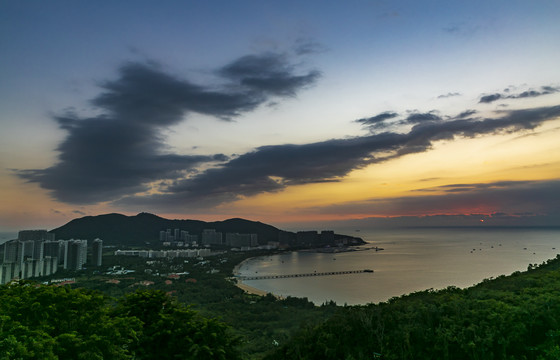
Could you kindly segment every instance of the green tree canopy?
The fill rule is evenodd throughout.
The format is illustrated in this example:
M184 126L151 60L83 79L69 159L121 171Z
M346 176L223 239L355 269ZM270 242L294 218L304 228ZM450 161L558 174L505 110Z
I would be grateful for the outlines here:
M226 325L216 320L202 317L189 308L179 303L161 291L137 291L116 302L97 291L40 285L24 281L0 286L0 360L27 359L101 360L106 359L234 359L241 358L237 350L238 340L230 334Z

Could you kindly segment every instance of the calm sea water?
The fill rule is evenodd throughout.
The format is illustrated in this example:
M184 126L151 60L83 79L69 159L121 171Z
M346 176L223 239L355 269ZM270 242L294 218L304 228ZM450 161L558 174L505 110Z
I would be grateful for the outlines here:
M560 254L560 229L551 230L547 229L408 229L368 232L339 232L362 237L368 243L366 247L379 246L383 251L368 250L334 254L299 252L250 259L241 265L240 274L246 276L288 274L371 269L375 273L366 273L313 277L244 281L248 285L277 295L306 297L318 305L331 300L340 305L345 304L351 305L382 302L396 296L427 289L440 289L449 286L467 287L478 283L484 279L526 270L529 264L539 264Z

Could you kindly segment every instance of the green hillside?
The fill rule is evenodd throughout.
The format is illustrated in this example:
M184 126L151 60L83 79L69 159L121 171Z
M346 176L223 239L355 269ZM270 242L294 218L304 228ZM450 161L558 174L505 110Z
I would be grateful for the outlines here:
M52 230L57 239L68 239L72 238L92 240L100 237L106 245L123 245L136 246L143 245L147 242L152 243L159 241L159 231L169 229L178 229L187 231L191 234L200 235L203 229L214 229L220 232L257 233L260 244L265 244L269 241L278 241L278 234L280 230L270 225L238 218L214 222L207 222L195 220L171 220L147 213L141 213L135 216L127 216L120 214L108 214L96 216L88 216L75 219L60 227Z

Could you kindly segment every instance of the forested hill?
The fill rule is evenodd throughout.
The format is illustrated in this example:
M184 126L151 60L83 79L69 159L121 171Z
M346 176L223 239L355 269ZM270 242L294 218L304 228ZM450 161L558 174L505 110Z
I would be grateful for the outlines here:
M203 229L212 229L224 233L230 232L235 233L256 233L260 242L265 244L269 241L278 241L278 233L282 231L273 226L258 222L237 218L214 222L207 222L196 220L171 220L147 213L143 213L133 216L128 216L114 213L95 216L88 216L75 219L60 227L49 231L55 233L56 239L68 239L72 238L92 240L96 238L102 239L106 245L142 245L148 242L157 242L159 238L159 231L169 229L179 229L187 231L191 234L200 235Z

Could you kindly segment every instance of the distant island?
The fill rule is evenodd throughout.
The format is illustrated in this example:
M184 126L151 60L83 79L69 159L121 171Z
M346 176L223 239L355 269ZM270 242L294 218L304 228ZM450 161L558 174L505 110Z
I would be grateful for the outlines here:
M176 220L166 219L150 213L140 213L134 216L113 213L95 216L88 216L75 219L62 226L49 231L55 234L56 239L79 239L92 240L98 238L102 239L105 246L141 246L150 245L167 240L162 238L162 232L171 231L174 235L176 230L198 238L200 243L204 232L210 230L223 234L222 244L226 245L226 234L254 234L257 245L264 245L273 244L281 248L306 248L362 245L366 243L361 238L347 235L337 234L330 230L293 232L285 231L261 222L235 218L222 221L208 222L197 220Z

